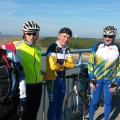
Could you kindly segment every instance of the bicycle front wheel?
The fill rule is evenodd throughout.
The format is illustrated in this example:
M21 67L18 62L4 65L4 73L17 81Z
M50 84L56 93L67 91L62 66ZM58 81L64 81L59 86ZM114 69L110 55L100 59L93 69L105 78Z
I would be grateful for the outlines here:
M84 106L85 108L84 103L84 102L81 96L80 97L81 94L79 90L77 94L75 91L72 91L66 98L64 104L64 116L65 120L83 120L83 116Z

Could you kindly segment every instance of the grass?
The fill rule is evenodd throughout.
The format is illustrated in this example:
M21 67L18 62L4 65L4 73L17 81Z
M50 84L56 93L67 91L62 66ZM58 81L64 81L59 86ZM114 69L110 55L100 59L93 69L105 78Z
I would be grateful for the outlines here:
M98 41L98 39L86 38L72 38L69 45L70 48L77 49L82 48L80 49L85 48L83 49L87 48L91 48L94 43ZM42 46L47 48L51 43L55 42L57 38L55 37L46 37L42 39L39 39L38 42L38 46Z
M99 41L101 41L101 39L95 38L81 38L77 37L79 38L72 38L70 42L69 47L75 49L82 49L91 48L93 45L94 44ZM39 38L37 42L37 45L41 48L47 49L49 45L56 41L57 38L55 37L46 37L42 38ZM13 37L15 38L0 39L0 43L4 44L4 43L17 40L21 40L23 38L17 37ZM117 43L120 44L120 40L117 40Z

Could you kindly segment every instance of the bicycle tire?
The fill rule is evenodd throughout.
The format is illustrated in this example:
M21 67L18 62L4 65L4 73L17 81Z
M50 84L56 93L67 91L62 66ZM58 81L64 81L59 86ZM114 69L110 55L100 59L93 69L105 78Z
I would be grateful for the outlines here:
M87 112L87 103L84 98L83 95L84 94L80 91L79 90L77 95L75 92L76 91L72 91L72 93L71 91L65 99L64 106L64 119L67 120L84 120L84 114L87 114L84 112ZM77 102L75 98L77 97L78 95L78 104L76 104Z

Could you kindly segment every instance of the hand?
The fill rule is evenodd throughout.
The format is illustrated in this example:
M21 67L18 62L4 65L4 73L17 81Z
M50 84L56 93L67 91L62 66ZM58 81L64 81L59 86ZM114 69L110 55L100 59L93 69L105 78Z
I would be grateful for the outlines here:
M80 61L79 63L75 64L75 67L80 67L81 65Z
M117 90L117 86L116 83L113 83L107 87L109 87L109 90L108 91L112 93L115 92L116 88Z
M95 90L98 85L96 80L91 80L90 82L90 86L91 92Z
M59 65L59 71L63 71L65 68L65 66L63 65Z

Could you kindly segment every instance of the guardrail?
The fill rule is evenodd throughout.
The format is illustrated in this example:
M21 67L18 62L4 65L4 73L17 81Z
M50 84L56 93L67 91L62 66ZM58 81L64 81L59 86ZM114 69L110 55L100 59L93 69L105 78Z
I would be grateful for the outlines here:
M71 52L73 54L78 53L91 52L91 48L87 49L72 49ZM46 56L46 52L44 50L42 53L42 56Z

